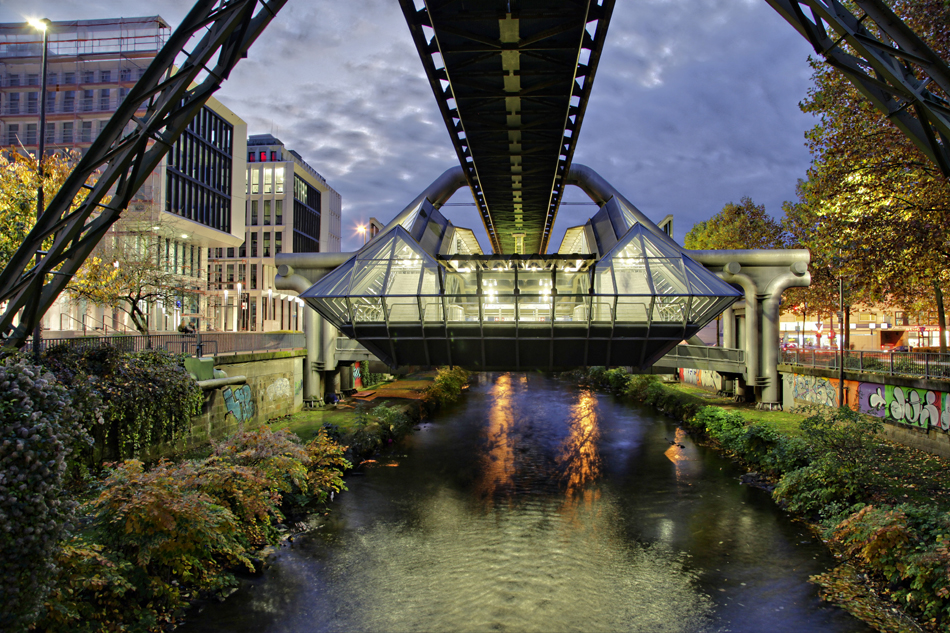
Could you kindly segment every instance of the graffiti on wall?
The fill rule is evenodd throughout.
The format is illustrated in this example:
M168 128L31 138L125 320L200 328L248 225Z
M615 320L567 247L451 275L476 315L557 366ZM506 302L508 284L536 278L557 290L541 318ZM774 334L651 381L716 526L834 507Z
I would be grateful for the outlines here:
M950 393L941 391L875 383L845 380L844 384L847 404L853 408L892 421L924 429L939 428L945 431L950 430ZM838 380L820 377L794 375L792 383L795 401L835 407L838 402Z
M721 376L715 371L697 369L679 368L679 375L680 381L686 384L691 384L714 390L718 390L722 388L722 383Z
M238 388L233 390L229 387L224 389L223 396L229 414L232 414L239 423L243 423L253 418L255 409L250 386L246 384Z
M822 377L794 375L793 388L794 400L833 407L837 406L837 380L833 384L831 380Z

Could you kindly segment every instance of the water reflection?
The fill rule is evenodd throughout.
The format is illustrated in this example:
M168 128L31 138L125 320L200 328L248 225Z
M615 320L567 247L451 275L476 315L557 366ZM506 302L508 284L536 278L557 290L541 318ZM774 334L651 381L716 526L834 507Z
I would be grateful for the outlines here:
M591 485L601 476L601 460L598 450L600 438L596 409L596 398L589 390L577 391L576 402L570 409L568 420L568 435L557 458L557 462L562 471L562 479L565 483L566 498L562 512L573 514L581 503L589 508L600 496L600 489Z
M490 407L487 426L485 430L485 451L481 459L482 465L480 476L475 488L478 495L485 500L489 507L493 505L494 499L504 493L510 493L514 483L515 459L512 432L513 417L511 400L512 394L512 375L507 373L499 376L489 393Z

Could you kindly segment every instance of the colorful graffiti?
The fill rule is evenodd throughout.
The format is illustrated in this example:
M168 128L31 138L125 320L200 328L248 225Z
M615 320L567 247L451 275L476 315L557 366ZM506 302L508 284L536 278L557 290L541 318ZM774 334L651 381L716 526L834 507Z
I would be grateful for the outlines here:
M875 383L852 381L845 380L844 384L845 402L854 409L892 421L924 429L937 428L946 431L950 430L950 393L941 391ZM791 378L795 402L816 404L835 407L838 402L838 380L820 377L795 375Z
M230 387L226 388L223 393L224 399L228 412L233 415L238 422L242 423L250 420L254 416L255 408L250 386L246 384L233 391Z
M718 372L708 370L679 368L679 377L680 381L686 384L691 384L714 390L718 390L722 388L722 380Z

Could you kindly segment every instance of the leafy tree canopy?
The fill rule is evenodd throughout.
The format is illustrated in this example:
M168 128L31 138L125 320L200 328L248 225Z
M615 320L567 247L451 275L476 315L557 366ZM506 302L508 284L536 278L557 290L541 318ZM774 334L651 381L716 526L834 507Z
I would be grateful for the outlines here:
M763 205L755 205L751 198L743 197L738 205L731 202L725 205L721 211L708 220L694 225L686 236L684 244L687 249L697 250L740 249L757 249L784 248L785 237L782 225L767 214Z

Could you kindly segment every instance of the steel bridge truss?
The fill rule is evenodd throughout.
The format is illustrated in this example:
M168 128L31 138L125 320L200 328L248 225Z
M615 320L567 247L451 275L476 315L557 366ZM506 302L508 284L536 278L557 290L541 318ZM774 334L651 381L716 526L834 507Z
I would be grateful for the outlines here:
M950 67L930 48L881 0L853 0L864 14L856 17L837 0L765 0L809 41L817 53L825 58L830 65L842 72L871 103L891 120L938 167L945 177L950 178L950 103L927 88L932 85L938 86L945 96L950 95ZM866 20L874 24L881 35L874 33L865 24Z
M5 347L20 347L77 271L182 133L287 0L199 0L161 49L57 193L0 276L0 304L7 303L0 320L0 333ZM46 253L41 249L52 239L52 245ZM83 192L88 193L80 203L75 203ZM39 263L33 264L34 255L40 254Z

